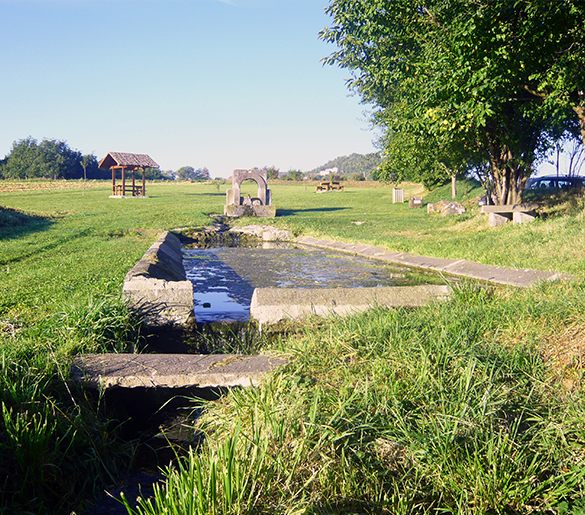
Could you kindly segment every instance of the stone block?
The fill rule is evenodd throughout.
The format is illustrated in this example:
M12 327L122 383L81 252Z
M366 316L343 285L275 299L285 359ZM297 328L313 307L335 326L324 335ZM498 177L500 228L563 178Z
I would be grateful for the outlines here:
M452 290L446 285L422 285L418 286L391 287L311 289L263 288L255 289L251 300L250 313L251 317L262 324L274 324L285 319L300 319L312 316L344 316L359 312L365 311L375 306L392 307L419 307L431 301L444 300L450 296Z
M489 213L489 218L488 222L490 227L496 227L504 224L509 222L511 220L511 216L506 216L509 214L503 214L492 212Z
M265 205L254 205L250 206L242 205L226 205L224 207L224 215L231 217L240 217L247 216L263 218L272 218L276 216L276 207L272 205L267 206Z
M288 230L279 229L276 227L264 225L248 225L241 227L234 227L229 230L230 233L239 233L254 236L266 242L279 241L291 241L293 238L293 233Z
M149 277L171 281L182 281L186 279L182 261L181 244L179 238L170 232L165 231L159 238L145 253L141 259L127 274L125 280L127 281L131 280L135 277Z
M130 300L146 317L147 323L153 325L186 325L194 321L193 285L186 278L182 260L181 244L177 236L166 230L159 238L145 253L139 262L130 270L126 276L123 288L123 295Z
M269 242L278 241L290 241L293 236L291 231L271 227L262 233L262 237L263 241Z
M466 208L462 204L452 201L442 200L436 203L431 203L427 204L427 212L429 213L440 212L444 216L453 214L458 215L462 214L466 212Z
M528 223L534 221L536 217L535 215L529 213L523 212L514 212L513 215L513 223L516 224Z
M124 296L132 301L135 306L146 316L147 323L151 325L187 325L194 320L193 284L189 281L169 281L148 277L136 277L124 283L123 290Z
M179 354L84 354L76 357L71 370L71 378L89 387L106 389L111 388L179 388L192 387L205 388L258 386L265 375L289 363L287 359L273 356L261 355L256 356L215 354L211 355Z
M226 190L226 204L229 205L235 205L236 193L233 188L230 188ZM239 190L237 194L239 198Z

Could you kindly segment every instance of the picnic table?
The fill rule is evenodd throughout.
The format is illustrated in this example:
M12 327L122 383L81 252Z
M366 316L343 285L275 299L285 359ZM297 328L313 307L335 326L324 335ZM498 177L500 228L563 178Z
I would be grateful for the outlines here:
M316 190L318 192L335 190L342 191L344 190L344 187L337 181L324 181L317 185Z

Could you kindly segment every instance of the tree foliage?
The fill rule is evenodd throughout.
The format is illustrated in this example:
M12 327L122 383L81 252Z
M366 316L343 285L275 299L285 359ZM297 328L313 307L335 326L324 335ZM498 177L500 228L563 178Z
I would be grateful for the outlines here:
M292 169L287 172L285 179L293 181L302 181L304 177L303 171L299 170L292 170Z
M446 181L450 176L475 171L494 202L504 204L519 201L527 179L558 137L567 130L575 134L579 111L571 107L571 101L578 104L583 75L579 63L582 52L583 25L582 20L583 2L576 0L490 0L333 0L327 10L334 22L320 34L322 38L337 45L338 49L325 61L352 70L351 87L376 108L373 119L383 130L382 143L385 161L379 176L388 180L416 178L427 183ZM551 80L558 74L561 60L566 80Z
M69 179L84 178L84 169L87 177L92 179L104 177L104 173L98 169L97 158L92 154L84 155L77 150L71 149L64 140L44 139L40 142L30 136L13 143L10 153L6 157L0 170L3 178L21 179L38 178Z
M168 172L162 171L158 168L145 168L145 179L150 180L158 180L165 181L174 180L174 172Z
M337 168L338 170L337 174L354 177L358 175L365 177L371 177L373 173L380 164L381 160L379 153L375 152L376 153L363 154L353 153L348 156L341 156L329 161L323 165L311 171L310 173L315 174L328 169Z
M211 180L210 174L208 169L204 167L203 168L195 169L191 166L184 166L177 171L175 175L177 180L186 181L202 181Z

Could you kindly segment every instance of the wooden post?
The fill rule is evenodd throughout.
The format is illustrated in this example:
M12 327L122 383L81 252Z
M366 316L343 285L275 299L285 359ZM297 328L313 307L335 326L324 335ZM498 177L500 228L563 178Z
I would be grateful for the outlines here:
M116 171L115 167L112 167L112 193L115 197L116 193Z
M133 167L132 172L132 196L135 196L135 170Z
M145 194L145 170L146 169L142 168L142 195L144 198Z
M125 173L125 167L122 167L122 196L125 197L126 188Z

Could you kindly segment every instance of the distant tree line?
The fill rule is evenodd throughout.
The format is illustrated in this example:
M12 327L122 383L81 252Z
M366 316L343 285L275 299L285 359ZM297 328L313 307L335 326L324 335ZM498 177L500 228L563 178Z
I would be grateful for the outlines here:
M205 181L212 180L208 169L205 167L197 169L191 166L184 166L175 172L171 172L172 176L177 180L184 181Z
M108 171L99 170L96 156L92 154L83 155L80 151L71 149L65 141L50 139L44 139L39 143L35 138L29 137L14 142L10 152L5 158L0 161L0 178L7 179L22 179L41 178L64 179L79 179L85 176L89 179L100 179L108 177Z
M100 170L97 157L92 154L83 154L77 150L71 149L65 141L53 139L43 139L40 143L31 136L14 142L8 155L0 161L0 179L32 179L36 178L61 179L111 179L111 172L107 170ZM146 180L154 180L206 181L211 179L209 171L206 167L196 169L191 166L185 166L176 171L162 171L156 168L146 168L145 173Z

